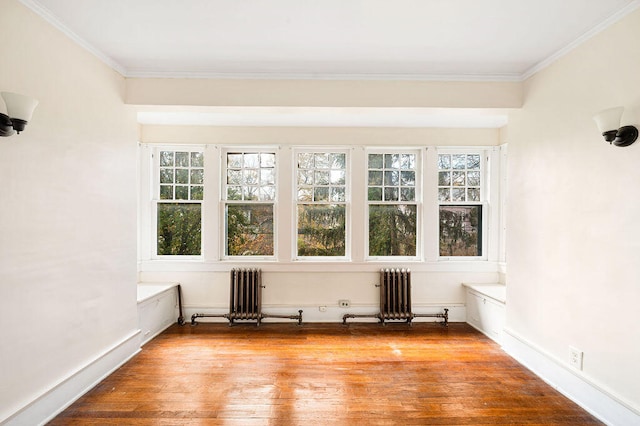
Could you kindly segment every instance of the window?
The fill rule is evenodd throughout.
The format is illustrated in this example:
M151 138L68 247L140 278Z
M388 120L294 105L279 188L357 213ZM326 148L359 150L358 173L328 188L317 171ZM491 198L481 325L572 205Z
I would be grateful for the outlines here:
M368 174L367 189L368 211L368 252L370 257L400 256L405 257L417 257L418 207L417 199L418 165L418 152L374 153L368 153Z
M225 180L224 188L225 210L225 256L275 256L274 239L274 217L276 194L276 152L257 152L228 151L225 156Z
M296 199L297 229L296 238L297 256L301 257L312 256L327 256L342 257L346 256L347 174L347 152L319 152L297 152L296 157Z
M204 157L202 152L160 150L158 162L159 182L155 198L157 226L156 233L157 239L156 254L160 256L175 255L192 256L201 254L201 212L204 189Z
M453 257L457 256L476 257L483 255L482 238L482 214L483 210L482 199L483 195L482 156L478 153L440 153L438 157L438 190L439 212L439 256Z

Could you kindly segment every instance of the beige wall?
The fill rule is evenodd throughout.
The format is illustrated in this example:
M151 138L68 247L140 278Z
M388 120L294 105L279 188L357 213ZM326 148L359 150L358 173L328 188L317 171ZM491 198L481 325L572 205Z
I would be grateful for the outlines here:
M592 119L593 114L608 107L623 106L627 108L622 124L640 124L640 11L636 11L578 48L526 82L524 108L511 114L506 138L509 144L507 235L508 284L507 327L512 333L552 356L562 364L569 365L569 345L584 351L584 371L580 375L636 410L640 410L640 377L637 362L640 357L640 334L637 302L640 298L640 269L638 261L640 230L640 203L635 186L640 180L640 142L627 148L619 148L605 144Z
M124 79L15 0L0 0L0 59L0 90L13 91L30 95L41 101L23 134L0 139L0 311L2 315L0 360L0 423L136 330L136 189L136 115L123 106Z
M131 78L127 80L126 103L134 105L238 106L335 107L409 107L494 108L519 108L522 104L522 84L518 82L461 82L423 81L355 81L299 80L169 79Z
M303 127L228 127L143 125L141 129L141 142L149 143L237 144L249 144L322 145L405 146L496 146L499 140L499 129L452 129L430 128L393 128Z

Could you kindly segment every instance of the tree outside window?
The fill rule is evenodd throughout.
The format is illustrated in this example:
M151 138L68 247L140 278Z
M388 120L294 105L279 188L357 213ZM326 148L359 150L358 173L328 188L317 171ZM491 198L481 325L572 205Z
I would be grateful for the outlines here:
M374 257L399 256L406 257L415 257L417 252L418 206L416 192L417 172L417 153L413 152L405 153L368 153L368 180L367 190L369 226L368 240L369 244L369 256Z

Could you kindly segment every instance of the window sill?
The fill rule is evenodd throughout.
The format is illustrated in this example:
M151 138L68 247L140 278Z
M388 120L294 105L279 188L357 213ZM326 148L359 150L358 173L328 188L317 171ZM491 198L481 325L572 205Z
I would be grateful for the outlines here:
M422 261L392 260L380 260L359 262L330 260L303 260L281 261L253 259L244 261L227 260L215 262L204 262L169 260L152 260L138 262L138 272L227 272L232 268L249 266L261 268L265 272L290 273L330 273L347 272L351 273L372 272L377 272L382 268L395 267L409 269L414 272L464 272L497 273L501 271L501 263L483 260L462 260L426 262Z

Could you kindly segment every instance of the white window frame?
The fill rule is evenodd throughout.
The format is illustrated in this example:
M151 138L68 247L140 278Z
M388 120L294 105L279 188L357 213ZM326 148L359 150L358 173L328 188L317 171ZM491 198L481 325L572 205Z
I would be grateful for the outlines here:
M219 228L221 237L219 240L219 251L221 260L229 260L241 262L270 261L275 261L278 257L278 200L281 192L278 178L280 166L280 155L278 147L264 145L256 146L246 146L225 146L220 150L219 187L220 200L219 215ZM227 204L236 204L241 205L245 204L256 205L273 205L273 255L249 255L245 256L237 255L228 255L226 249L227 237L227 223L226 208ZM236 152L245 154L252 153L267 153L275 155L275 197L273 201L244 200L228 200L226 189L227 167L227 154Z
M422 239L423 233L424 210L423 201L423 180L425 173L424 167L425 163L424 152L424 148L414 146L412 147L369 147L365 149L364 164L364 198L365 202L364 217L365 236L364 253L366 262L403 262L422 261L424 244ZM369 248L369 213L371 204L389 204L393 205L410 204L416 204L416 252L415 256L371 256ZM415 202L405 202L389 203L373 201L368 201L368 176L369 168L368 163L370 154L414 154L416 163L415 168Z
M345 147L327 146L315 146L295 147L292 151L291 165L292 171L291 179L292 185L292 216L294 220L292 222L292 234L291 245L292 257L294 261L314 261L318 262L325 261L351 261L351 191L351 149ZM345 256L299 256L297 242L298 214L298 204L323 204L327 205L336 204L343 204L345 208ZM297 161L299 153L310 153L345 154L345 202L307 202L298 200L298 165Z
M489 184L491 180L490 170L490 164L492 164L492 154L494 150L483 147L437 147L436 151L434 168L436 189L435 191L436 215L435 220L436 226L435 245L436 243L435 253L437 253L437 260L441 262L444 261L459 262L464 261L479 261L486 262L489 258L490 241L495 238L490 238L490 201L491 187ZM481 206L482 220L480 231L482 235L481 244L482 255L478 256L440 256L439 230L440 216L440 206ZM440 154L451 155L461 154L470 155L480 155L480 200L459 202L455 201L440 201L438 194L438 175L439 171L438 164L438 158Z
M150 194L150 227L149 232L151 240L149 242L150 258L160 260L204 260L205 245L204 241L206 229L204 219L208 210L205 206L206 194L206 185L203 184L203 200L160 200L160 154L162 151L183 152L193 153L198 152L205 155L205 150L203 146L185 145L157 145L149 149L150 161L151 165L150 170L151 177ZM200 255L162 255L158 254L158 234L157 230L158 222L157 218L158 212L158 205L166 203L200 204L201 214L201 218ZM205 182L207 174L207 162L205 157L203 168L204 170Z

